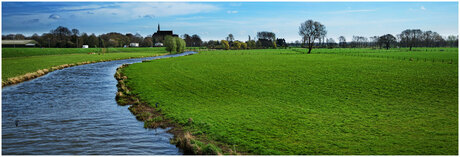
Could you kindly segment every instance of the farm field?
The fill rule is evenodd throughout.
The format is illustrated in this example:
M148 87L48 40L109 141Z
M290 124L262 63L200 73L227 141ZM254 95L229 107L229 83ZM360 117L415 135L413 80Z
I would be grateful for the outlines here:
M367 51L367 55L392 56L406 56L411 54L421 58L454 60L454 63L442 62L429 62L405 59L369 56L354 56L337 53L315 53L308 55L287 49L265 50L256 50L211 51L183 57L162 59L149 62L133 64L121 70L128 78L126 84L141 100L153 104L158 103L162 113L168 118L182 125L198 139L202 141L209 141L215 145L233 148L240 152L251 154L373 154L378 155L389 154L408 155L427 154L450 155L458 154L458 51L408 52L400 51L371 53ZM187 124L189 118L193 119L193 123Z
M158 55L168 53L162 48L109 48L108 53L98 54L99 49L56 48L45 49L35 48L2 48L2 80L32 72L42 69L46 69L65 64L74 64L79 62L124 59L135 57L145 57ZM95 52L95 54L87 54L91 52Z

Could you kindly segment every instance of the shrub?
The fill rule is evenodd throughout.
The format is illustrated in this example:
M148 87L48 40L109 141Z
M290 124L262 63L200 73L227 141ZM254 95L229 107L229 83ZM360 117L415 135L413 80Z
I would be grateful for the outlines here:
M241 43L241 47L244 49L248 49L248 47L247 43Z
M241 42L237 41L234 41L233 44L232 44L234 49L241 49Z
M249 40L251 41L247 41L247 46L249 49L253 49L256 48L256 42L253 40Z

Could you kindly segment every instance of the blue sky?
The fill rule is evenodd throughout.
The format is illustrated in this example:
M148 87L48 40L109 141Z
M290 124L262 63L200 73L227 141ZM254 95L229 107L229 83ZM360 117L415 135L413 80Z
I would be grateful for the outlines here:
M303 21L310 19L321 22L328 29L327 37L336 39L343 34L350 41L353 35L366 36L383 35L389 33L395 35L406 29L411 29L415 28L435 31L444 36L458 34L458 2L180 2L174 3L162 2L33 2L2 2L2 34L17 33L28 35L35 33L41 34L49 31L59 26L64 26L70 29L77 28L82 32L99 34L111 32L130 33L138 33L144 36L153 34L157 29L157 24L160 23L162 30L173 30L175 34L197 34L204 40L221 40L231 33L239 40L246 41L249 35L254 38L258 31L272 31L280 38L284 38L288 41L299 40L298 28Z

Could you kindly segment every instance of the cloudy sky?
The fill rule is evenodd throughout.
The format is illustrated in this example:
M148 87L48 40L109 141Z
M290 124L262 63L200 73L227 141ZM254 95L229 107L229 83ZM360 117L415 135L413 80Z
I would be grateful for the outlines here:
M389 33L395 35L405 29L414 28L435 31L444 36L458 34L458 2L181 2L175 3L159 2L45 2L2 2L2 34L19 33L30 35L34 33L42 34L62 25L70 29L77 28L82 32L99 34L111 32L130 33L138 33L144 36L153 34L157 29L157 24L160 23L162 30L173 30L175 34L197 34L204 40L221 40L231 33L239 40L246 41L249 35L253 38L258 31L270 31L275 32L278 38L284 38L288 41L299 40L298 28L303 21L310 19L318 21L325 25L328 32L327 37L336 39L343 34L350 41L353 35L358 35L367 37Z

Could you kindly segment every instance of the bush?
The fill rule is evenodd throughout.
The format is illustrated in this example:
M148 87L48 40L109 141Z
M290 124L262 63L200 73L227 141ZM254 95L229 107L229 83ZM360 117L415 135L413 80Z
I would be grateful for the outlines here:
M164 42L164 46L166 47L166 51L170 52L171 54L175 54L177 49L176 39L175 41L174 37L170 36L166 36Z
M229 50L230 47L228 41L224 40L221 40L222 48L222 49L227 50Z
M232 45L233 45L232 48L235 49L241 49L241 42L237 41L234 41Z
M241 43L241 47L244 49L248 49L248 47L247 43Z
M256 42L253 40L249 40L251 41L247 41L247 46L249 49L253 49L256 48Z

